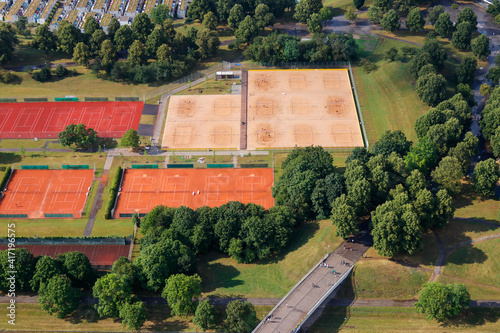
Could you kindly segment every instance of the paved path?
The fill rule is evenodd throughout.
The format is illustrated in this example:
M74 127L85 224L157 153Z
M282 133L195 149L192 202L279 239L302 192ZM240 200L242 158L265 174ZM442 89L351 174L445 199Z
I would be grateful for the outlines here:
M275 317L271 322L264 322L256 328L253 332L291 332L299 325L322 297L328 292L338 279L348 272L350 267L362 256L371 245L371 241L367 235L362 238L355 238L354 242L348 241L344 242L327 257L325 262L329 267L323 267L317 264L312 271L301 280L282 300L272 312ZM340 261L346 261L350 266L342 265Z

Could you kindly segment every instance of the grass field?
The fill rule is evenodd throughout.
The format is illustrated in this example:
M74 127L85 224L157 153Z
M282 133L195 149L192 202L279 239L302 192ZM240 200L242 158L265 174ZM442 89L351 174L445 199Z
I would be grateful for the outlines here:
M350 299L355 298L370 299L374 298L404 300L414 298L418 293L422 285L427 282L432 273L417 268L405 267L393 261L381 259L382 260L362 260L357 262L353 272L342 286L337 297Z
M459 248L448 256L443 271L444 274L482 284L496 287L500 289L500 262L498 259L500 255L500 238L490 240L477 243Z
M500 308L494 308L490 309L480 308L470 309L467 314L449 322L443 324L433 320L426 319L423 315L419 314L415 308L409 307L327 307L320 318L308 331L312 333L351 332L453 332L496 332L500 331Z
M409 44L380 37L374 52L367 59L376 64L378 69L368 74L360 67L353 68L360 105L370 146L374 144L386 130L402 130L409 140L416 141L414 126L416 119L429 109L418 97L412 84L413 80L408 71L408 64L397 61L391 63L384 59L385 51L392 47L400 48Z
M470 282L459 280L452 278L446 276L440 275L438 279L439 282L447 284L455 284L460 283L465 285L467 290L471 294L471 299L478 300L485 300L500 299L500 288L491 287L480 285Z
M15 49L14 53L11 60L3 65L6 67L14 67L27 66L42 65L46 63L72 62L72 58L60 52L50 51L46 53L44 52L30 47L28 44L32 39L28 39L19 35L17 37L20 43Z
M462 193L454 198L454 206L456 209L454 216L458 217L479 219L497 223L499 223L498 218L499 201L498 198L483 198L477 195L469 182L462 185Z
M231 88L234 81L239 85L241 80L219 80L217 81L213 78L208 79L201 83L196 85L192 85L191 87L180 92L175 95L226 95L231 94Z
M17 237L34 237L36 233L40 237L81 237L84 233L88 218L82 219L5 219L0 219L0 227L3 230L7 230L7 224L14 223Z
M457 244L489 235L494 234L500 233L500 226L496 227L479 223L469 221L457 220L452 220L443 230L437 231L445 247L448 248Z
M343 241L335 235L335 228L329 219L317 222L310 222L300 226L293 236L292 241L282 254L277 257L251 264L238 264L235 260L214 252L200 257L198 270L203 282L202 282L203 295L243 296L248 297L281 297L285 295L311 268L315 264L326 254L326 245L334 249Z

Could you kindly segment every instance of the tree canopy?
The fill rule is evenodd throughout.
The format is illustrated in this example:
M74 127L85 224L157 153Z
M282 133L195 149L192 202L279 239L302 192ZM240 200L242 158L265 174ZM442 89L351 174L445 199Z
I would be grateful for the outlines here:
M470 295L464 284L457 284L453 285L449 284L445 285L439 282L427 282L420 293L418 302L414 303L417 310L423 314L426 314L428 318L440 321L444 321L458 315L463 309L467 309L470 304Z
M77 307L81 294L80 290L73 287L69 278L64 275L55 275L48 280L42 282L38 294L38 300L41 305L42 309L51 315L55 315L59 318L63 318L74 311Z
M78 148L89 148L94 147L97 143L99 139L96 131L91 128L86 128L85 124L80 124L76 125L74 124L66 126L64 131L58 134L59 142L64 146L74 146Z
M162 297L166 298L170 308L171 308L171 314L179 316L194 314L196 307L195 299L201 297L201 279L198 275L188 276L184 274L177 274L170 276L167 280L166 285L162 293Z

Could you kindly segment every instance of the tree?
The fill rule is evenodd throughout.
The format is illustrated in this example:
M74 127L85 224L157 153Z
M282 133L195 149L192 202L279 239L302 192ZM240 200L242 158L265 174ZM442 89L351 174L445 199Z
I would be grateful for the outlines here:
M162 297L167 299L170 308L172 309L171 314L179 316L193 314L195 311L196 306L194 300L201 296L201 278L196 274L193 276L189 276L182 274L176 274L169 277L163 290Z
M228 21L228 25L234 30L236 30L241 22L245 19L245 14L243 10L243 8L241 4L236 4L231 8L227 21Z
M397 59L398 55L398 49L394 47L392 47L385 52L385 57L391 61L395 61Z
M132 290L130 285L125 277L113 273L109 273L98 279L93 287L93 296L99 299L95 307L100 317L106 317L119 318L120 310L128 303L132 303Z
M59 318L63 318L74 311L77 307L81 294L80 290L71 286L71 281L67 276L63 275L52 276L46 283L41 284L38 295L38 300L41 305L42 310L46 311L51 315L55 314Z
M456 30L453 34L452 39L452 45L456 48L462 50L468 49L470 47L471 39L471 27L470 23L466 22L462 22L464 23L461 23L456 26Z
M165 286L165 282L170 275L178 273L190 273L194 271L196 263L196 258L190 249L177 240L164 239L156 243L147 246L141 250L141 254L137 260L137 264L141 269L146 279L148 289L155 291L161 289ZM143 228L146 221L147 220L143 220Z
M60 275L64 273L61 261L53 259L52 257L46 256L41 256L37 260L33 276L30 282L31 289L36 292L39 290L41 285L47 281L49 281L52 277Z
M135 302L133 303L125 303L119 312L119 316L122 320L122 324L124 328L127 328L131 330L139 331L144 324L147 318L147 311L145 307L143 302Z
M500 177L500 168L494 159L488 159L483 161L478 162L473 171L472 180L475 191L479 194L485 196L490 196L494 195L496 185Z
M226 319L224 325L229 332L240 333L250 333L258 322L255 310L252 304L247 301L236 300L228 303L226 310Z
M197 19L201 21L208 12L215 12L216 10L216 5L215 0L193 0L193 1L189 7L187 12L187 16L192 19L195 20Z
M214 13L210 11L204 15L202 24L204 28L211 30L216 30L219 22L218 21L217 17Z
M482 34L481 35L471 41L471 48L474 55L479 58L484 58L491 54L490 45L490 40L486 35Z
M356 9L358 9L358 10L362 8L365 2L365 0L353 0L353 3Z
M471 32L475 31L478 23L476 14L474 13L470 7L466 7L458 14L457 25L459 25L465 22L469 23L471 27Z
M424 285L422 290L419 295L419 300L415 304L415 306L420 313L427 314L428 319L436 319L439 321L444 321L458 315L463 309L467 309L470 304L470 295L464 284L457 284L453 285L449 284L445 285L439 282L429 282Z
M420 52L425 52L429 54L431 63L437 68L442 68L446 59L447 59L447 55L446 51L442 45L435 39L427 39L421 49Z
M415 7L409 11L406 22L406 26L408 27L410 31L419 31L423 30L425 23L425 21L421 12L419 8Z
M220 41L215 31L204 28L197 31L196 44L198 46L198 50L202 58L207 58L211 56L216 56L218 48L220 44Z
M170 47L167 46L169 45L163 44L158 48L156 55L158 62L164 62L170 60L171 60L172 53Z
M165 4L160 4L151 10L150 16L152 20L153 23L157 24L161 24L166 20L170 18L170 8Z
M138 147L140 139L138 134L136 130L134 129L129 129L123 136L121 141L121 145L127 147L133 148L133 149Z
M355 21L357 17L357 14L355 12L353 7L349 6L348 8L347 6L346 12L344 14L344 18L347 20L351 21Z
M45 82L50 80L52 76L52 74L49 66L43 66L40 71L36 72L33 73L32 76L33 79L40 82Z
M480 87L480 94L485 97L488 98L491 94L493 91L493 87L486 83L482 83Z
M440 102L444 100L446 91L446 79L440 74L430 74L418 78L416 85L416 91L419 97L425 103L430 106L435 106Z
M145 50L144 46L139 40L135 40L132 44L128 50L128 54L127 61L132 67L137 65L141 65L144 63L146 54L145 55Z
M215 327L216 323L216 311L213 305L211 304L209 299L205 299L199 303L196 309L195 316L193 319L193 323L198 326L204 331L211 328Z
M102 29L93 16L89 15L85 21L84 26L83 26L85 34L89 35L89 36L93 35L95 31L99 30L103 30Z
M58 134L59 139L61 144L69 147L73 145L79 148L89 148L95 146L98 141L97 131L96 133L92 128L88 128L88 130L84 124L80 124L76 125L72 124L66 127L64 131Z
M218 0L216 6L216 12L218 17L220 21L227 22L231 8L234 6L235 2L234 0Z
M452 34L454 30L454 26L449 13L446 12L441 14L440 13L439 17L435 23L435 31L443 38Z
M127 25L123 25L118 29L114 35L114 42L118 51L127 50L133 42L134 40L133 34L134 34L131 28Z
M105 67L109 67L113 65L116 62L117 58L116 50L113 44L110 40L106 40L102 43L101 48L99 54L101 65Z
M438 5L430 8L428 10L427 20L433 25L435 25L439 18L441 14L445 13L445 10L443 6L442 5Z
M154 28L154 25L147 14L143 12L135 16L135 17L131 25L131 29L134 33L135 37L139 39L143 44Z
M39 26L35 29L35 34L31 43L32 46L47 53L57 48L57 38L55 34L51 32L47 23ZM1 26L0 29L1 31Z
M77 63L86 66L88 66L90 58L90 53L89 48L85 43L81 42L76 45L76 46L74 50L73 57L72 59Z
M0 251L0 290L8 293L11 288L11 283L15 283L16 288L15 292L30 290L30 281L33 277L35 266L35 259L29 251L25 249L9 249L11 250ZM16 271L14 282L11 280L12 271Z
M256 21L258 26L260 29L264 29L265 27L274 25L275 17L273 13L271 13L269 7L265 4L260 3L262 4L257 5L254 17Z
M295 12L293 16L295 19L301 22L307 22L307 18L308 20L312 14L317 13L323 8L323 5L321 0L301 0L296 4L295 8Z
M382 19L383 17L383 13L381 9L380 8L373 5L371 5L368 10L368 11L367 15L371 22L375 23L379 23Z
M371 152L376 155L381 154L387 156L394 152L403 157L409 152L412 142L408 141L404 133L399 130L393 131L387 130L377 142L372 146Z
M341 237L346 238L353 234L357 234L359 231L359 227L354 208L348 204L348 200L345 194L343 194L332 202L332 207L331 218L332 222L337 228L336 235Z
M18 19L14 24L19 33L20 33L27 28L26 27L28 21L26 17L22 16L18 16Z
M399 17L399 15L392 9L386 13L383 17L380 23L383 29L389 32L392 32L400 28Z
M461 83L472 84L474 80L475 74L477 67L477 60L473 57L468 56L459 65L456 73L458 82Z
M376 0L373 2L373 6L377 7L384 13L388 12L393 6L393 0Z
M315 13L314 15L313 13L307 21L307 25L309 32L313 33L314 34L320 34L323 28L321 22L319 18L319 15Z
M102 43L108 38L102 29L97 29L91 36L89 40L90 47L90 51L93 56L97 56L101 47Z
M19 42L16 37L15 32L13 28L10 24L4 22L0 22L0 64L1 64L11 59L15 47Z
M162 44L166 43L164 35L163 27L161 26L156 28L152 31L152 32L147 38L145 46L146 52L149 57L153 57L157 54L157 50Z
M72 55L74 49L76 45L81 39L81 31L72 24L67 21L63 20L60 24L57 34L58 34L58 44L57 48L59 52L60 51L69 55Z
M435 146L433 142L427 137L423 137L417 144L411 147L409 153L405 157L405 162L409 170L419 169L423 174L427 174L428 170L432 168L435 164L438 158L437 151Z
M457 158L448 156L445 156L440 162L438 166L431 174L433 181L438 184L449 192L455 194L459 192L460 188L460 183L464 176L464 173L461 165Z
M493 82L493 84L498 84L500 80L500 66L494 66L492 67L491 67L486 76L487 79Z
M70 278L74 285L79 286L86 286L89 284L91 284L94 277L94 271L91 265L90 261L86 255L82 253L77 251L69 252L59 255L56 259L61 261L66 275Z
M120 27L120 24L117 18L113 17L112 17L108 26L108 30L107 28L109 38L114 41L114 37L117 31Z
M252 41L259 33L259 29L255 20L255 19L248 15L247 15L244 20L240 23L235 33L236 40L240 42L241 43L248 43Z

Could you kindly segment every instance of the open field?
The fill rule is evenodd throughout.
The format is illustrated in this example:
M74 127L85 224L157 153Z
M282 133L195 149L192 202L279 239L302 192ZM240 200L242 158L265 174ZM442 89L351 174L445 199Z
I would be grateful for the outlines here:
M471 221L459 220L454 219L443 230L439 230L438 233L445 247L448 248L458 244L464 242L475 239L494 234L500 233L500 225L496 227Z
M448 256L443 271L444 274L490 286L500 287L500 262L498 259L500 255L500 238L490 240L477 243L460 248L455 251Z
M7 231L7 224L15 223L16 237L33 237L37 235L40 237L79 237L83 236L88 219L63 219L59 218L57 219L45 219L41 220L23 219L0 219L0 227Z
M290 289L294 285L326 254L327 246L330 245L330 249L336 248L343 240L335 236L335 228L329 219L317 222L309 222L301 226L295 232L290 243L282 254L267 260L261 261L251 264L238 264L235 260L214 252L201 256L198 271L202 279L202 285L203 295L243 296L248 297L283 297Z
M368 299L373 298L403 300L415 298L423 284L428 281L431 273L427 271L411 267L405 267L393 261L383 259L379 260L362 260L356 263L356 264L353 272L339 290L338 298L357 298Z
M500 288L487 286L474 283L457 279L451 278L447 276L440 275L438 279L439 282L449 284L455 284L460 283L465 285L467 290L471 294L471 299L490 300L496 299L500 299Z
M353 73L358 93L359 101L370 146L374 144L386 130L402 130L409 140L416 141L417 137L414 129L414 125L417 118L429 109L418 97L412 84L413 79L408 71L408 63L402 63L398 61L390 62L384 59L386 50L392 47L410 46L406 43L383 38L379 38L379 41L374 51L367 59L376 64L378 69L368 74L360 67L353 67Z
M499 223L498 218L498 211L500 204L499 198L483 198L476 194L472 187L472 183L466 183L462 185L462 192L454 198L454 206L456 209L454 216L465 218L471 218L489 221L490 222Z
M319 145L325 147L354 147L363 146L363 142L350 82L347 69L335 69L333 70L252 70L248 72L248 107L247 111L248 131L248 149L285 148L291 148L299 146Z
M478 308L470 309L467 314L449 322L443 324L433 320L428 320L413 307L327 307L320 318L308 331L314 333L349 332L378 332L382 333L389 332L467 332L496 332L500 331L500 308L495 308L488 309L482 308Z

